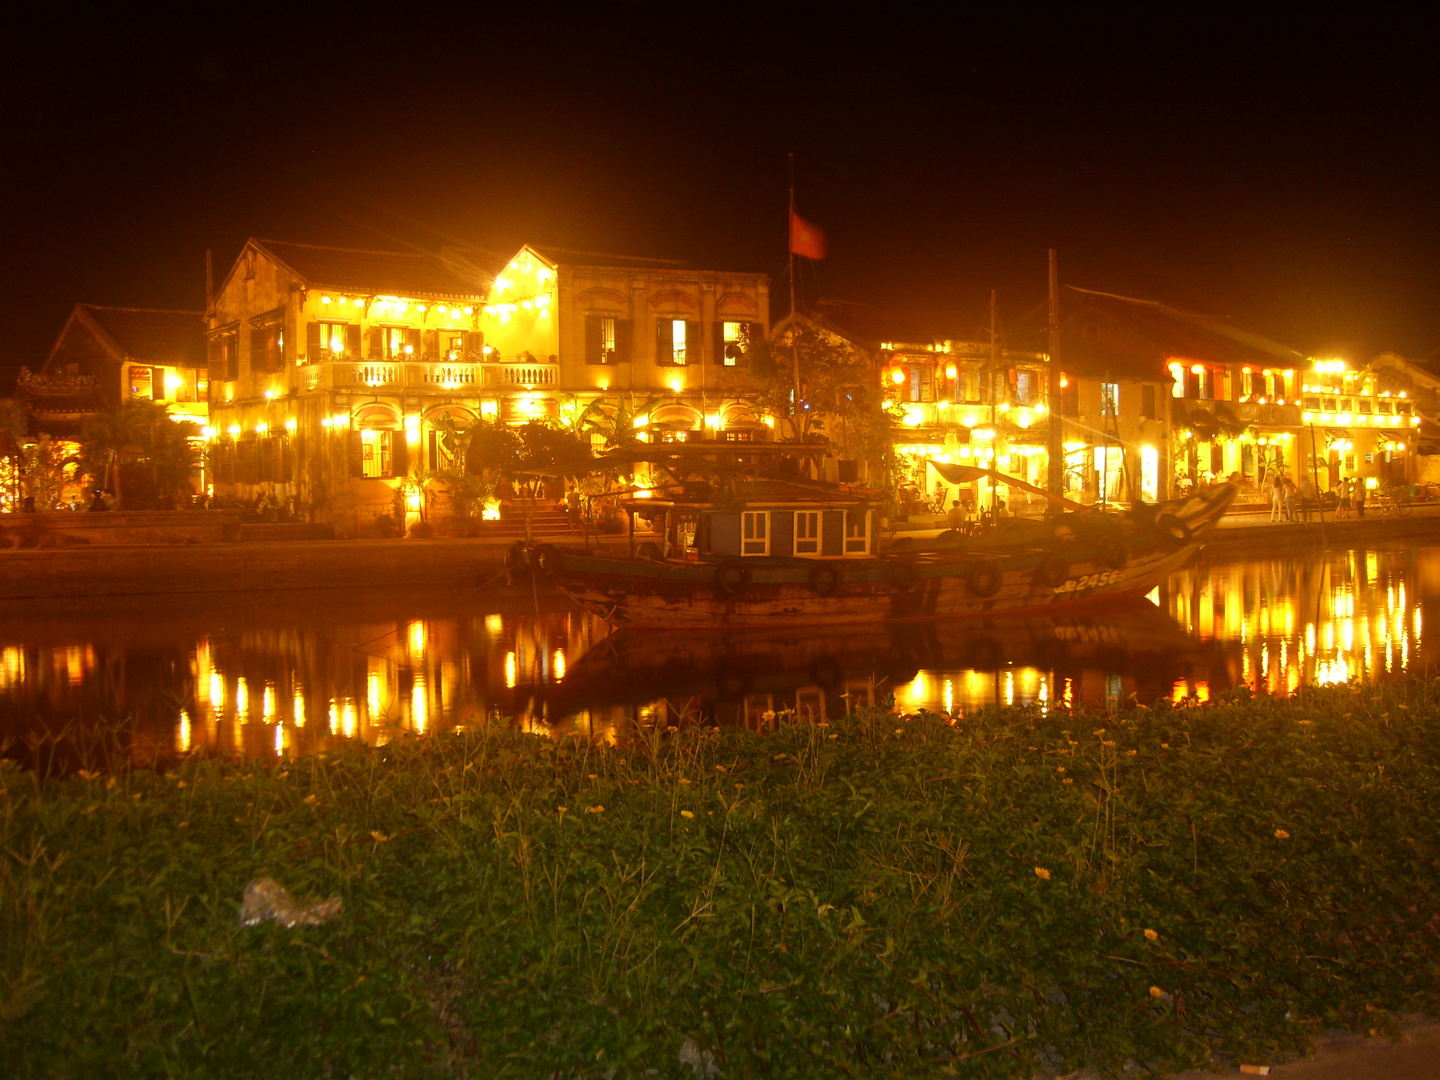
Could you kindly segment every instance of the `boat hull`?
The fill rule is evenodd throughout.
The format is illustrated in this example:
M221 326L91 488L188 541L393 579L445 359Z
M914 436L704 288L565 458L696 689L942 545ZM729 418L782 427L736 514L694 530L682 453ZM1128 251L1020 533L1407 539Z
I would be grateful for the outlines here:
M1173 531L1131 521L1107 531L1085 527L1080 521L1027 527L1029 535L1007 544L1003 538L943 549L906 551L875 557L835 560L771 559L664 562L552 550L539 563L562 590L583 607L620 626L631 628L727 629L810 626L1016 615L1048 615L1145 594L1195 555L1234 496L1226 487L1157 508L1156 520L1167 522Z

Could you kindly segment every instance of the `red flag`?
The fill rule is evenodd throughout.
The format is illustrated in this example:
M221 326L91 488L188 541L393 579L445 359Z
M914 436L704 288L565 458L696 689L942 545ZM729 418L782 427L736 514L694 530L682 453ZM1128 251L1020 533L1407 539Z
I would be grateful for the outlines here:
M790 214L790 250L793 254L812 259L825 259L827 251L826 238L823 230L802 218L792 210Z

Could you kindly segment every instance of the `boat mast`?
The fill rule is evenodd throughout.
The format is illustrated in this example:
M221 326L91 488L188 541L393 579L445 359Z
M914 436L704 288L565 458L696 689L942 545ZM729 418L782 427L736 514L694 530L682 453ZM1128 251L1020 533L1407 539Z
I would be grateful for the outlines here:
M1049 381L1048 392L1049 422L1047 485L1053 494L1062 495L1064 470L1060 381L1060 323L1057 254L1056 249L1050 249L1048 281Z
M800 441L799 415L801 404L800 373L798 357L798 310L796 304L796 284L794 242L795 211L794 155L792 151L788 156L789 162L789 213L787 223L787 234L788 268L790 292L791 331L790 335L792 356L793 384L792 423L796 440Z

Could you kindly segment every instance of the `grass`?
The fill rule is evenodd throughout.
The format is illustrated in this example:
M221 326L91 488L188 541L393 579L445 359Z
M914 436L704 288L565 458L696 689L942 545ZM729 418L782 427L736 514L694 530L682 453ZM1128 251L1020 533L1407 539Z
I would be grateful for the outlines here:
M863 712L831 725L781 724L773 735L699 728L644 732L624 747L547 740L494 727L271 764L194 758L169 771L43 778L7 764L0 777L0 1057L13 1077L185 1076L768 1077L795 1076L1016 1076L1269 1062L1304 1052L1322 1025L1385 1029L1395 1011L1434 1011L1440 984L1440 681L1313 690L1291 700L1239 696L1204 706L1079 715L1014 708L956 719ZM322 927L238 926L239 900L247 881L271 874L299 897L342 896L342 917Z

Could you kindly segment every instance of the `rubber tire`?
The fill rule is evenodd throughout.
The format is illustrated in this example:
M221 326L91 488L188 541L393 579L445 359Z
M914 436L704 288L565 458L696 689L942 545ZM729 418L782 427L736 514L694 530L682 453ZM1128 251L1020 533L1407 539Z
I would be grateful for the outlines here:
M892 560L886 563L884 573L886 581L899 592L908 592L912 590L919 584L920 576L917 568L914 563L908 560Z
M1098 555L1101 562L1112 569L1118 570L1127 565L1129 556L1128 550L1123 540L1117 536L1106 536L1099 542Z
M837 567L826 564L814 566L809 574L808 583L811 591L821 596L831 596L837 591L843 579Z
M750 588L752 577L750 569L739 561L731 560L720 565L715 572L715 585L724 596L735 597L743 596Z
M518 540L507 549L505 559L505 568L512 578L518 578L529 577L531 570L528 555L528 550L523 541Z
M973 567L967 576L967 586L971 594L982 599L987 599L995 595L1003 585L1003 573L993 562L980 562Z
M563 567L563 557L559 551L550 544L541 544L534 547L530 553L530 563L535 577L542 580L550 578Z
M1174 514L1165 513L1158 515L1155 519L1155 525L1165 539L1177 546L1183 546L1193 540L1193 531L1188 524Z
M661 562L665 561L660 546L652 541L645 541L638 546L636 553L637 557L643 559L650 561Z
M1063 584L1069 577L1069 563L1065 558L1057 553L1051 553L1043 559L1032 575L1032 580L1047 587L1056 588Z

